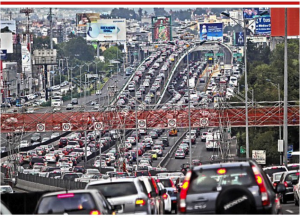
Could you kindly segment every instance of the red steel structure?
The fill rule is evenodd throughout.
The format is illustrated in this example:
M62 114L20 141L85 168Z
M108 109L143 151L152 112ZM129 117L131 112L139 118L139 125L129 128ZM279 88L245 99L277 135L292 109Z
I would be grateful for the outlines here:
M135 115L135 111L121 112L123 111L105 111L103 112L72 112L56 113L12 114L1 114L1 129L2 133L21 131L27 132L62 131L75 131L94 130L94 126L88 122L90 116L94 122L102 122L103 130L116 129L135 129L136 124ZM200 118L207 118L208 124L203 124L209 127L218 127L220 123L226 123L232 127L244 127L246 118L245 113L245 108L241 107L230 107L220 109L207 109L191 108L191 119L192 127L199 127L204 126L200 122ZM157 109L155 110L147 110L137 111L137 120L146 120L146 128L174 128L174 122L170 123L170 119L176 119L176 128L188 128L188 109L182 109L178 110L174 109L168 110ZM272 106L266 106L248 107L249 113L249 127L277 126L283 125L283 106L278 104ZM289 105L288 110L288 126L299 125L299 106L295 106ZM68 130L63 126L67 124Z

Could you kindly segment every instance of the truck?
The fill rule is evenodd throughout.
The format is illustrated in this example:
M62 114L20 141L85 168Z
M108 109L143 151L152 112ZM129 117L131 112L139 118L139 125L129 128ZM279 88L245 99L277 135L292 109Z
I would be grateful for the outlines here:
M219 132L217 131L218 132L208 133L206 136L206 149L207 151L212 150L214 150L219 149L220 145L220 141L221 137Z
M232 65L230 64L225 64L224 67L224 76L229 76L227 77L231 76L232 72Z
M193 77L189 79L189 88L190 88L194 89L195 87L195 78Z

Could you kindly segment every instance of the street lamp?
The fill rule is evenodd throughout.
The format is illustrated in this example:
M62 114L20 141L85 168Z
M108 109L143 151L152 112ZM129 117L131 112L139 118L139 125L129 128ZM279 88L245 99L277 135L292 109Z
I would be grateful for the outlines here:
M279 117L281 117L281 106L280 91L280 84L278 83L277 85L273 83L270 79L266 79L266 81L268 81L273 86L278 89L278 96L279 112ZM281 123L280 119L278 119L279 125L279 140L281 140ZM280 153L280 165L282 165L282 153Z
M244 55L245 73L244 75L245 79L245 101L246 119L246 158L249 158L249 137L248 118L248 94L247 73L247 58L246 54L247 54L246 50L247 48L247 44L246 31L248 28L255 20L250 24L249 23L246 27L246 19L243 19L244 24L242 28L243 28L244 32ZM230 17L229 13L226 12L222 12L221 14L231 19L236 23L239 25L241 24L235 20L241 21L238 19L237 19ZM268 13L269 12L265 11L261 13L257 16L261 16Z

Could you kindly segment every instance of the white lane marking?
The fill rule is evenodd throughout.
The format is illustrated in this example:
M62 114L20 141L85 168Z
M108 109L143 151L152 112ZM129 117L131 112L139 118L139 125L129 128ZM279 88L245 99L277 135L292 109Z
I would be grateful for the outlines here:
M294 213L294 212L290 210L285 210L290 213Z

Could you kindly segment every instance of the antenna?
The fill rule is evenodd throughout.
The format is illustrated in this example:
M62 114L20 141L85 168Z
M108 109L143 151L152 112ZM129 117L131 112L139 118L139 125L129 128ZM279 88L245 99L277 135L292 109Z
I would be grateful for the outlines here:
M20 13L24 13L25 15L26 17L27 15L27 31L25 32L29 33L29 21L30 17L29 19L31 13L32 13L35 11L31 8L24 8L20 10Z

